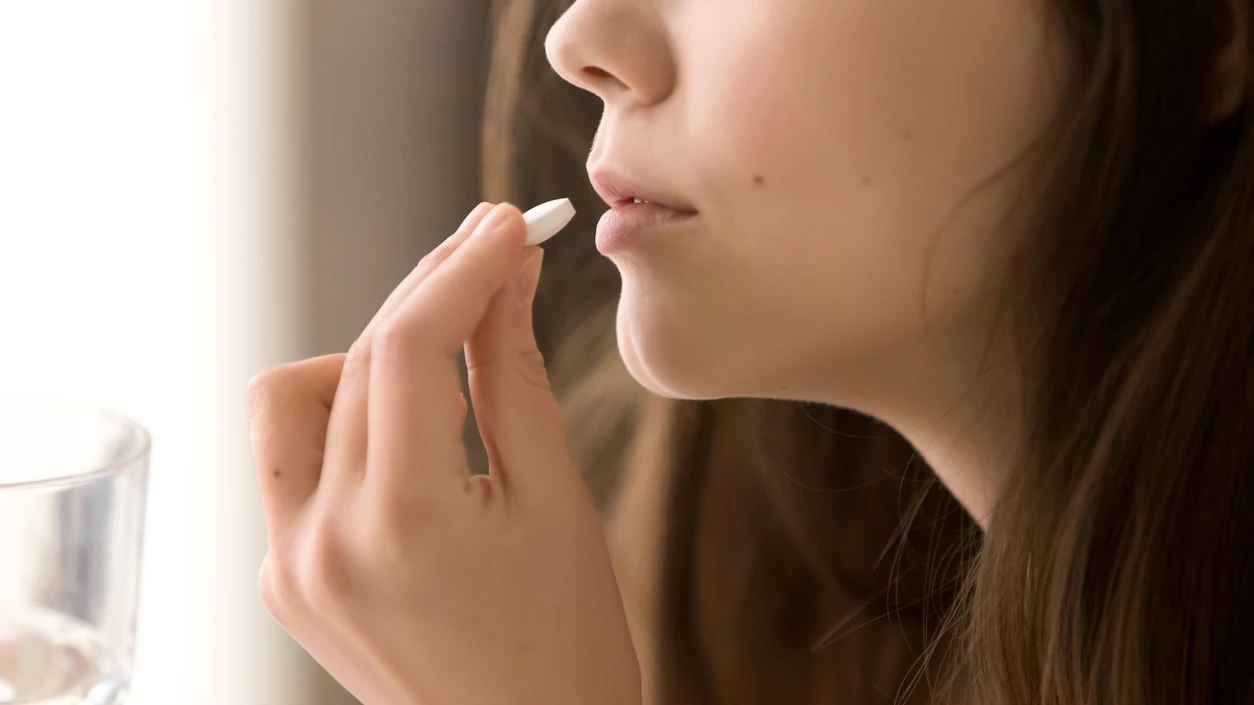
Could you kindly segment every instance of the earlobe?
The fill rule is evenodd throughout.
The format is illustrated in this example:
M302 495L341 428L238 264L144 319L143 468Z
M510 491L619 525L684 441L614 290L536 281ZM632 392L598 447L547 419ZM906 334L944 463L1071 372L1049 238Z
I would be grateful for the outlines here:
M1237 112L1247 99L1251 59L1249 51L1249 13L1234 1L1229 3L1228 19L1231 23L1231 31L1224 46L1217 57L1213 79L1212 97L1208 116L1212 122L1218 122Z

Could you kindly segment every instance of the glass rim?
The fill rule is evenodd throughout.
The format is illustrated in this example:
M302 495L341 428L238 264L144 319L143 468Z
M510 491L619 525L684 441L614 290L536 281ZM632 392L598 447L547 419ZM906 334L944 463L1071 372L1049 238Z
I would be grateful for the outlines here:
M0 405L25 401L46 405L63 411L94 416L125 430L132 435L133 441L129 443L126 452L108 462L95 464L84 470L48 478L13 482L0 482L0 491L36 489L69 486L124 473L148 455L151 449L151 435L145 427L126 415L102 405L48 395L0 389Z

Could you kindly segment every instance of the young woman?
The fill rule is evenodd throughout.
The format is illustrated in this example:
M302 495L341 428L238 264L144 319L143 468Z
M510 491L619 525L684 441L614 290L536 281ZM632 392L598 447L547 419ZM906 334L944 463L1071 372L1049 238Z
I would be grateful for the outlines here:
M365 704L602 703L679 702L881 702L931 695L916 686L943 668L954 686L936 692L960 703L1241 703L1254 701L1254 512L1254 382L1248 368L1254 345L1254 130L1250 0L1161 3L1127 0L584 0L561 4L503 3L494 108L508 119L488 126L489 156L527 161L528 142L502 152L520 115L551 145L580 146L550 118L566 111L549 87L532 85L539 45L526 37L562 13L543 46L556 74L604 104L587 171L609 206L595 243L622 276L616 343L629 375L657 398L796 400L649 406L628 463L672 483L651 519L668 532L666 560L649 570L668 587L656 605L635 603L630 629L599 522L573 457L532 329L541 253L525 246L517 209L482 206L396 290L347 355L311 360L264 373L250 389L250 414L271 542L260 588L274 616ZM812 414L822 404L881 419L910 443L982 532L977 545L956 525L925 521L925 554L878 560L891 526L926 507L906 488L904 513L883 489L831 512L762 478L769 474L831 500L886 474L906 486L911 463L873 423L842 413ZM464 347L490 475L469 475L459 432L466 408L458 390L457 354ZM569 407L567 419L576 427L604 409ZM896 639L875 618L905 613ZM532 175L532 190L565 182ZM488 192L505 194L510 180L498 176ZM805 444L822 428L836 442Z

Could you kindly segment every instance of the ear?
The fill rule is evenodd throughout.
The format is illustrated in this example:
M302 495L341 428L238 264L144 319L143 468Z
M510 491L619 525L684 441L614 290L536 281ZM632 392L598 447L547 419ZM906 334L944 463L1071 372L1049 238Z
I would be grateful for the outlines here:
M1222 120L1238 110L1246 100L1251 68L1251 57L1249 51L1249 13L1243 0L1229 0L1227 16L1231 28L1225 32L1227 40L1216 58L1215 71L1212 77L1212 97L1209 112L1210 119L1215 122Z

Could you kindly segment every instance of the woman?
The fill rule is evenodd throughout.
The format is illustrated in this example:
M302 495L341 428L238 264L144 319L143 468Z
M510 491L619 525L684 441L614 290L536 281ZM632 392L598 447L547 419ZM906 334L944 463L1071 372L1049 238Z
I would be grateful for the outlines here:
M815 583L827 591L823 606L799 611L838 626L834 647L877 638L857 626L869 602L895 609L925 600L912 621L951 657L931 661L953 678L952 700L983 703L1234 703L1254 700L1250 663L1254 454L1249 273L1254 264L1254 154L1248 0L1165 4L1121 0L970 0L938 3L723 0L578 0L547 35L547 56L558 74L605 105L588 171L611 209L596 244L623 276L616 337L627 371L658 397L787 399L848 408L883 420L908 441L982 531L978 553L968 562L961 528L927 527L930 558L917 561L944 586L965 579L954 606L925 578L914 601L878 597L899 580L866 580L876 562L853 560L843 573L822 542L853 557L855 541L815 530L822 513L772 515L788 546L811 546L804 572L777 574L799 594ZM396 291L348 355L308 361L263 375L249 394L271 543L261 589L274 616L365 703L641 702L640 671L615 580L531 332L540 254L524 247L516 208L480 209ZM763 407L728 405L645 415L637 431L672 441L636 445L640 467L673 453L674 499L702 495L668 530L678 543L662 573L691 599L662 606L663 652L641 649L649 696L775 702L802 696L839 703L920 693L900 666L914 636L882 645L883 661L825 680L821 663L795 652L796 623L762 650L777 668L755 694L727 687L756 654L721 657L710 646L742 632L726 612L705 610L701 555L682 545L712 545L701 518L755 487L716 493L701 483L724 464L819 467L790 434L805 414L763 421ZM492 475L469 478L457 432L461 419L455 361L463 342ZM522 1L502 14L502 22L538 28L548 16ZM854 468L834 461L838 492L848 479L895 468ZM526 43L498 50L528 66ZM759 458L733 450L757 434ZM498 107L525 105L507 94Z

